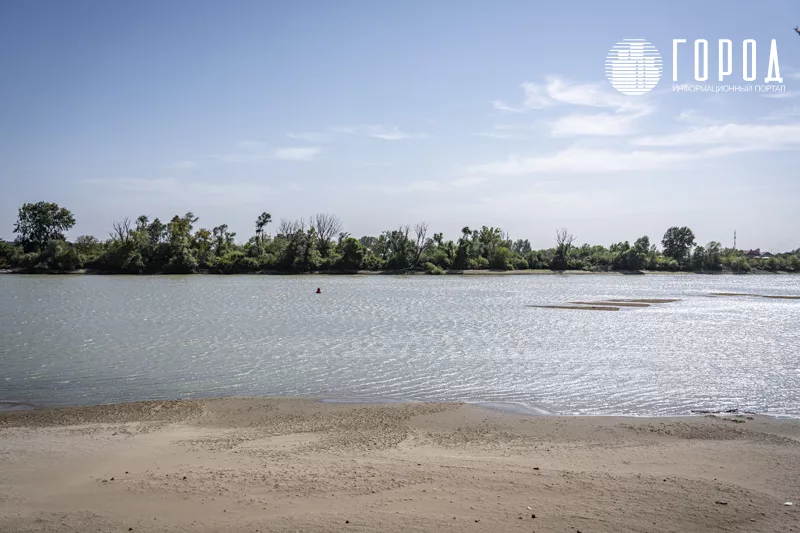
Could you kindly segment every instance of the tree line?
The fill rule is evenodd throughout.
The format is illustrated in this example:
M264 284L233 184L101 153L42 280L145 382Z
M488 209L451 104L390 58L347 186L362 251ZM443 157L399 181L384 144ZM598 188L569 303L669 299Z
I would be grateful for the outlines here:
M743 251L724 247L717 241L698 246L689 227L670 227L663 236L660 250L647 236L606 246L599 245L576 245L574 236L566 229L557 230L552 248L534 250L527 239L512 239L500 228L483 226L477 230L465 226L457 240L445 240L441 232L430 234L427 223L407 225L372 236L355 237L344 231L341 219L331 214L317 214L306 219L274 221L269 213L263 212L255 221L253 235L241 244L225 224L211 228L197 227L198 219L192 212L175 216L167 222L143 215L133 220L125 218L113 223L109 237L103 241L85 234L68 243L64 235L75 225L74 214L53 202L25 203L19 209L14 242L0 242L0 268L32 272L70 271L84 268L110 273L142 274L207 272L225 274L267 272L291 273L377 271L404 272L418 271L432 274L468 270L519 270L534 269L602 271L722 271L747 272L754 270L800 272L800 249L769 257L749 258ZM269 227L276 228L273 236Z

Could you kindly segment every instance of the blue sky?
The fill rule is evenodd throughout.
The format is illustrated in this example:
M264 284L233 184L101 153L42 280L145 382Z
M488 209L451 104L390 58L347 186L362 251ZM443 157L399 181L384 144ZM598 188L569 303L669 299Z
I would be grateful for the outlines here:
M790 0L761 3L739 1L657 2L406 1L402 2L132 1L6 1L0 6L0 237L10 238L17 208L24 202L55 201L73 210L79 223L69 234L106 236L113 220L145 214L166 218L192 210L206 228L226 222L243 239L252 234L257 214L268 210L276 221L330 211L342 218L346 230L358 236L422 221L453 239L463 226L499 225L514 238L529 238L535 247L551 246L556 228L567 226L580 242L609 244L647 234L656 242L671 225L690 225L700 242L717 239L730 246L736 228L739 246L778 251L800 247L800 156L800 36L791 29L800 23L800 5ZM693 83L693 40L709 40L710 83L717 84L717 40L733 40L733 73L725 83L741 85L741 40L756 39L758 84L766 77L771 39L776 39L785 93L677 93L672 91L672 38L687 38L678 57L680 82ZM664 71L657 87L641 97L618 93L605 78L605 54L623 38L644 38L656 45L664 60Z

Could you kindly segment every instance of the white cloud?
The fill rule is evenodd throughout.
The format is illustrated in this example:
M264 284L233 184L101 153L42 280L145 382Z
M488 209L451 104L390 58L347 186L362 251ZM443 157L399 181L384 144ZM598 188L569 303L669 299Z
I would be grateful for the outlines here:
M658 169L671 164L680 163L701 157L702 154L683 152L669 152L638 150L626 152L622 151L594 149L586 149L572 147L557 153L545 156L527 157L511 156L504 160L468 167L466 171L472 174L499 176L520 176L547 173L602 173Z
M551 123L551 135L555 137L583 136L587 135L600 136L613 136L628 135L636 132L635 123L640 115L612 114L602 113L604 114L573 114L560 117Z
M269 148L269 144L258 141L239 141L237 144L238 150L234 152L223 154L216 154L208 156L212 159L228 163L259 163L271 160L294 161L308 161L314 159L321 150L316 147L285 147Z
M786 92L764 93L762 95L763 97L773 99L784 99L797 97L800 93L795 91L784 91Z
M189 160L185 160L183 161L177 162L168 166L167 168L172 169L189 169L197 167L197 162Z
M480 132L473 134L477 136L482 136L496 139L507 140L526 140L530 138L522 134L499 131L493 131L491 132Z
M545 84L538 84L531 82L520 84L524 94L524 101L521 108L515 108L508 106L501 101L493 102L495 108L510 111L520 111L546 108L562 104L592 107L610 108L620 112L640 113L651 111L649 101L645 98L626 96L611 90L604 83L580 83L570 82L558 76L547 76Z
M401 131L399 127L395 126L375 125L360 125L358 126L348 126L332 128L336 133L369 137L384 140L400 140L424 136L420 134L412 134Z
M245 150L251 150L251 151L264 149L268 145L265 143L260 141L246 140L238 141L237 145L240 149Z
M270 158L273 159L285 161L309 161L314 159L320 152L319 148L313 147L284 147L271 150Z
M527 110L524 108L514 108L509 106L500 100L495 100L491 102L494 108L503 111L518 113L522 113Z
M613 113L574 113L559 117L549 122L551 135L555 137L586 136L615 136L630 135L636 131L636 122L641 118L651 113L654 109L647 99L625 96L608 88L606 84L596 83L580 83L570 82L556 76L548 76L544 84L526 82L521 85L524 93L524 101L521 108L513 108L499 101L494 102L495 108L510 111L522 111L567 105L614 111Z
M729 123L722 125L716 125L700 128L694 128L680 133L657 136L651 136L635 139L631 142L638 145L645 146L673 147L716 144L723 145L747 145L761 149L779 148L787 145L800 143L800 124L741 124Z
M384 161L369 161L355 160L351 162L355 166L363 168L382 168L394 166L392 162Z
M434 181L426 180L428 181L417 181L404 184L385 186L368 184L358 187L362 190L378 192L386 194L395 194L421 192L429 192L443 190L444 184Z
M212 159L228 163L255 163L262 162L268 159L266 155L259 153L233 152L234 153L220 154L215 154L208 156Z
M533 124L496 124L494 127L495 130L500 130L507 131L512 130L516 131L525 130L532 130L537 128L537 126Z
M473 176L475 177L467 177L454 180L450 181L449 185L460 188L473 188L481 185L490 180L485 177Z
M768 120L784 120L790 118L800 117L800 106L796 105L790 108L774 111L765 117L764 118Z
M185 201L193 204L212 203L216 205L221 203L237 205L243 203L256 203L261 201L272 193L273 189L262 184L250 182L226 183L209 183L197 181L186 181L169 177L150 179L128 178L91 179L83 180L83 184L108 188L130 194L143 195L164 200L168 202Z
M329 134L316 132L305 132L301 133L286 133L287 137L292 139L316 143L321 142L327 142L331 140Z
M674 120L695 126L709 126L718 124L722 121L700 114L697 110L691 109L682 110L678 116Z

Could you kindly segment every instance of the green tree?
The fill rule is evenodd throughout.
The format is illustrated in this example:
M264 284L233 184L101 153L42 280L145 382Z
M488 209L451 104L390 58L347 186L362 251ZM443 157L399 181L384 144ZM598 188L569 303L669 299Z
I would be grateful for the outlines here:
M662 240L663 252L665 256L674 259L680 264L684 264L688 261L691 248L695 245L695 237L692 231L687 227L671 227L665 233Z
M273 220L270 214L264 211L258 218L256 222L256 243L258 250L260 256L264 241L264 230L267 225Z
M357 270L362 268L367 249L356 239L348 236L341 244L340 249L341 257L339 263L340 267L347 270Z
M81 235L74 240L73 248L80 259L80 262L87 265L97 260L103 254L103 245L96 237L88 235Z
M16 241L27 252L41 251L49 240L65 240L64 233L75 225L75 218L69 210L51 202L39 202L34 204L26 203L19 208L17 221L14 226L14 232L18 234Z

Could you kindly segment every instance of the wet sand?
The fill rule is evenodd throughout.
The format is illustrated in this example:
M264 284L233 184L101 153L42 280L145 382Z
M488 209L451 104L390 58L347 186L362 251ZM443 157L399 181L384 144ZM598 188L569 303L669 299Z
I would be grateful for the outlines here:
M196 401L155 402L0 413L0 532L170 531L327 532L661 532L714 531L768 532L800 530L800 422L748 415L646 418L527 416L461 404L391 404L330 403L296 399L223 399Z

